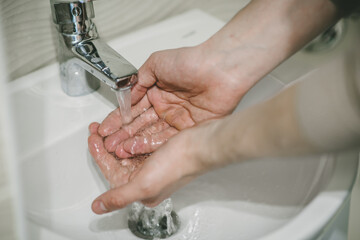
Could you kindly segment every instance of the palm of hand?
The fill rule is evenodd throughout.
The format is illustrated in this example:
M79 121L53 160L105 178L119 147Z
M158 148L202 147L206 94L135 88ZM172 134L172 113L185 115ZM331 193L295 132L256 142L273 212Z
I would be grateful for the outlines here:
M116 188L128 183L130 179L142 166L146 157L147 156L143 156L131 159L119 159L115 156L107 151L104 145L103 139L98 133L99 123L93 123L89 126L90 134L91 134L88 140L89 151L95 160L101 171L110 184L111 188Z

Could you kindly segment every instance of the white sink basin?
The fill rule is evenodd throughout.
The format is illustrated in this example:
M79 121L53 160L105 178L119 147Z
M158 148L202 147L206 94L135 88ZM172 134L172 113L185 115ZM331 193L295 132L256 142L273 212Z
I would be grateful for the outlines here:
M95 165L87 150L88 124L93 121L101 121L115 106L116 101L113 92L103 86L98 92L82 97L69 97L61 91L58 66L54 64L30 74L9 84L9 96L13 106L23 186L25 207L29 222L29 239L39 240L58 239L137 239L127 228L127 210L122 210L111 214L99 216L92 213L90 206L93 199L107 189L107 184ZM352 152L336 155L328 155L294 159L268 159L246 162L206 174L173 195L174 206L182 221L180 231L169 239L201 239L212 240L251 239L263 237L265 239L299 239L315 237L341 206L349 194L356 172L358 154ZM222 26L222 22L199 11L195 10L112 41L110 45L136 66L140 66L152 52L157 50L197 44L205 40ZM289 73L282 69L274 74L268 76L252 89L239 105L239 109L268 97L279 91L286 84L278 79ZM302 76L318 66L313 65L303 69Z

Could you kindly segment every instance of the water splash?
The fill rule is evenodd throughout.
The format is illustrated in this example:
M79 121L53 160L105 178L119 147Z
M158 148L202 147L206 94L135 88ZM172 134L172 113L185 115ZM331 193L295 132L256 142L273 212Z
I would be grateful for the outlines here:
M131 231L137 236L141 238L146 239L166 238L172 235L177 232L180 226L180 220L177 214L173 210L173 205L170 198L165 200L157 206L153 208L146 207L142 204L137 202L132 204L129 214L128 224Z

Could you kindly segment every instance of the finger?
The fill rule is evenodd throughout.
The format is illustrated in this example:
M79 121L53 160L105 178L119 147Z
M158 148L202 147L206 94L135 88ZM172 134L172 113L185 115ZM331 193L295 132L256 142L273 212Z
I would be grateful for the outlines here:
M135 84L131 91L131 104L135 104L139 102L145 95L146 97L146 93L148 89L149 88L143 87L139 82Z
M139 116L132 122L128 125L123 127L119 130L106 138L105 141L105 145L106 149L110 152L114 152L117 146L118 145L123 141L128 138L133 136L140 129L155 122L159 119L158 116L153 108L150 108Z
M159 120L156 122L148 127L146 127L142 130L141 131L136 133L136 135L141 136L145 136L157 133L169 128L169 125L163 120ZM124 142L121 142L120 144L116 146L115 154L120 158L128 158L133 156L134 155L130 153L124 149ZM128 139L129 138L124 138L124 140ZM146 141L146 139L143 139L143 141Z
M115 152L116 155L120 157L129 157L129 153L131 156L145 154L154 152L157 149L166 142L170 138L179 132L174 128L170 127L157 133L138 136L128 139L118 146Z
M153 53L147 60L140 68L138 72L138 80L137 82L132 89L131 95L132 99L132 104L133 104L137 103L140 99L144 97L146 92L147 92L147 89L154 85L157 79L154 73L154 71L156 64L157 54L159 53Z
M98 130L100 124L96 122L94 122L89 125L89 130L90 134L96 134Z
M129 183L124 185L117 188L111 189L98 197L92 204L92 208L93 212L97 214L101 214L113 211L117 209L124 208L125 206L142 198L142 194L139 189L133 181Z
M121 159L130 158L134 155L129 152L125 151L124 146L124 142L121 142L118 146L117 144L115 151L114 151L116 156L120 158Z
M121 117L119 108L117 108L111 112L103 121L100 126L98 131L101 136L104 137L109 135L120 129L121 125L122 125L121 121Z
M136 176L131 181L126 184L108 191L99 196L97 199L95 199L92 205L92 209L95 213L100 214L113 211L122 208L131 203L137 201L149 198L152 198L156 196L160 187L161 183L157 176L152 176L153 171L155 170L153 164L146 164L149 166L144 166L141 170L137 172Z
M122 142L130 137L129 133L124 129L120 129L120 130L105 138L104 143L105 147L107 151L112 153L115 152L117 146Z
M104 146L102 137L96 133L95 128L96 126L92 124L90 128L92 132L88 139L88 145L90 154L91 154L99 167L104 176L109 180L110 180L111 176L113 176L117 166L116 165L116 161L112 155L107 152Z
M121 116L119 108L117 108L108 115L103 121L100 126L98 131L100 135L104 137L108 136L117 131L121 128L122 124L121 120ZM151 105L146 95L136 104L136 105L132 107L131 112L133 118L137 117L148 109L149 109Z

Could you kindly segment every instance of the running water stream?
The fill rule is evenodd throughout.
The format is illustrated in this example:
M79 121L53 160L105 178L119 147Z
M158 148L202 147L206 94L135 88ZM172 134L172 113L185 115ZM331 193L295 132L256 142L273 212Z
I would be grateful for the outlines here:
M117 99L119 106L121 116L122 124L123 125L125 125L131 122L132 121L131 108L131 86L129 86L125 88L120 88L116 90L115 91Z
M133 234L141 238L146 239L151 239L166 238L176 233L180 226L180 220L177 214L173 210L173 205L170 198L165 200L157 206L153 208L148 207L138 202L132 203L128 218L128 225ZM131 86L125 88L121 88L115 91L119 106L121 117L122 125L128 124L132 121L131 108Z

